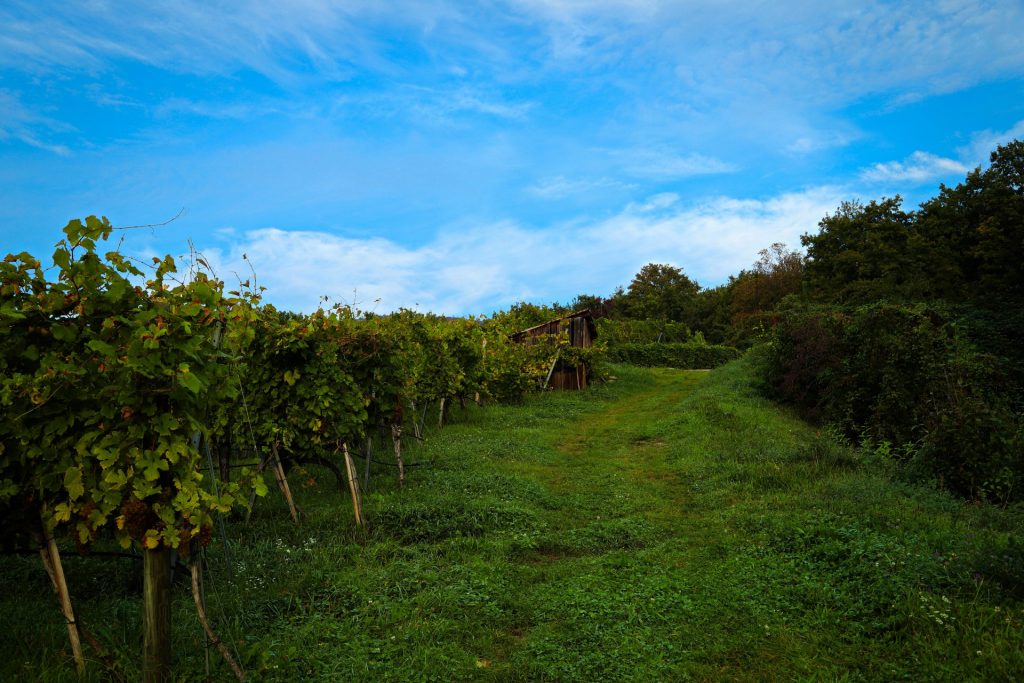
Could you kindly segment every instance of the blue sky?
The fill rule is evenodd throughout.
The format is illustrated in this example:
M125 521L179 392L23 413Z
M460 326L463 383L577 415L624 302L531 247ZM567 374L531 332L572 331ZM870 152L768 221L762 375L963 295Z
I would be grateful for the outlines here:
M246 273L245 253L273 304L312 311L322 296L381 312L405 306L451 314L487 312L519 300L564 302L581 293L609 295L648 262L672 263L707 287L753 263L759 250L778 240L793 246L844 199L869 199L901 193L911 207L984 162L996 144L1024 136L1024 4L1017 0L906 2L611 1L373 2L58 2L7 0L0 6L0 252L27 250L47 258L68 219L101 213L120 226L159 223L186 210L165 228L125 231L123 250L141 256L184 253L190 240L228 281Z

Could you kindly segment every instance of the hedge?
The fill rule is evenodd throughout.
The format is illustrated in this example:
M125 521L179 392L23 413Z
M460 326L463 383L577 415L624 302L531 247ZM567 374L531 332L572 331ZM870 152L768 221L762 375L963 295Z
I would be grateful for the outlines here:
M725 346L688 343L648 343L646 344L622 344L609 349L608 355L609 361L649 367L655 366L685 369L706 369L716 367L739 357L740 351L736 348Z

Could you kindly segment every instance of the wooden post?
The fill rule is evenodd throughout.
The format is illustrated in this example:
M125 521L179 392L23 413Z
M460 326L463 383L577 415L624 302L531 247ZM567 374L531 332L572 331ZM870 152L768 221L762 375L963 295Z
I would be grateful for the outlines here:
M369 488L369 481L371 470L372 457L373 453L372 446L372 437L367 436L364 449L365 459L363 490L368 492Z
M230 448L222 447L218 449L218 460L220 475L220 480L226 483L231 481L231 453Z
M551 366L543 384L542 389L547 389L548 385L550 381L554 371L560 355L560 348L556 353L555 357L552 362Z
M78 674L84 673L85 665L78 629L56 542L44 522L42 522L44 543L40 550L41 558L45 569L50 578L59 600L62 612L66 622L73 656Z
M273 466L277 482L288 504L290 513L293 520L297 525L299 522L298 513L279 455L276 443L272 444Z
M144 549L143 554L143 622L144 640L142 678L143 683L165 683L171 680L171 644L170 637L171 615L170 584L170 550L163 546L156 549Z
M365 526L362 511L362 501L354 464L345 442L342 446L349 487L352 499L355 520L358 526L362 527Z
M239 681L245 681L245 674L232 656L224 643L215 633L209 623L203 603L199 585L200 577L200 559L196 552L190 565L192 593L200 622L209 640L218 650L228 664Z
M441 398L439 403L438 426L437 424L439 430L443 428L446 402L446 398Z
M417 412L416 407L415 401L410 401L410 407L413 417L413 425L414 437L421 440L422 436L420 425L416 419Z
M400 487L404 487L404 482L405 478L404 473L404 465L401 454L401 439L402 427L398 424L392 424L391 429L395 455L398 468L399 480Z

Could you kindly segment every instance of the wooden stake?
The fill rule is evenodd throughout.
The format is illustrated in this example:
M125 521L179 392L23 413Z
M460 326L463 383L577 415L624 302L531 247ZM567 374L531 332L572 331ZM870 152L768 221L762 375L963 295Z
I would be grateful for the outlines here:
M552 376L559 358L560 352L560 348L556 353L555 357L552 362L551 366L543 384L542 389L547 389L547 388Z
M372 440L370 436L367 436L365 444L365 451L364 449L365 459L364 475L363 486L363 490L368 491L369 489L369 480L371 471L372 453L373 455L372 446Z
M56 542L43 521L42 525L44 540L44 545L40 548L40 552L44 568L49 576L59 600L66 623L73 656L77 670L80 674L84 672L85 666L78 629Z
M170 550L162 546L156 550L147 549L143 551L143 569L144 573L143 594L143 619L144 641L142 675L143 683L166 683L171 680L171 645L170 636L171 614L170 585Z
M362 527L365 526L362 511L362 501L354 464L346 444L344 442L342 446L349 487L352 499L355 520L358 526Z
M273 467L278 484L288 504L290 513L293 520L297 525L299 522L298 513L279 455L276 443L272 445Z
M209 623L200 593L199 585L200 559L194 556L190 565L192 592L199 620L210 641L218 650L230 667L239 681L245 681L245 674L232 656L227 647L213 631Z
M410 401L410 407L413 417L413 425L414 437L421 440L422 436L420 425L416 418L417 413L415 401Z
M446 399L441 397L439 404L438 427L439 430L443 428L445 411Z
M400 487L404 487L405 476L404 473L404 465L401 454L401 437L402 427L398 424L392 424L391 429L395 455L398 469L399 481Z

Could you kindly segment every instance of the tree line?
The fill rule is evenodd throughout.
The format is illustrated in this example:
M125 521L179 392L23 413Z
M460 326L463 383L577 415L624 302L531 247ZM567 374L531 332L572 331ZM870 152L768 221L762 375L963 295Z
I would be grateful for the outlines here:
M719 287L702 288L676 266L652 263L643 267L629 284L607 297L578 296L568 307L589 307L619 321L655 321L687 329L692 339L756 350L766 391L776 399L796 406L806 417L835 427L840 435L896 461L902 474L933 478L962 495L1005 501L1020 498L1024 487L1024 244L1024 142L1015 140L992 151L989 166L971 171L955 186L940 185L938 194L912 210L898 196L863 202L846 201L801 238L803 253L778 242L760 252L760 259Z

